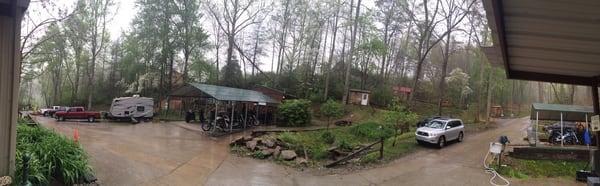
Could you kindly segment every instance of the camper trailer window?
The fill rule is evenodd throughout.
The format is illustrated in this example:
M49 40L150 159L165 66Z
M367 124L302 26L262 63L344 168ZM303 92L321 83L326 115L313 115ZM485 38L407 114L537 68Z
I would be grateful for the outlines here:
M145 107L143 106L137 106L137 109L135 109L139 112L143 112L145 109Z

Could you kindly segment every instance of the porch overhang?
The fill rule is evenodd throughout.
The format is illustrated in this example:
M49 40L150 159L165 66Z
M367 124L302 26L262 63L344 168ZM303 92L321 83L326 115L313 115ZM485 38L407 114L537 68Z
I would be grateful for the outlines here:
M484 52L491 63L503 66L509 79L513 79L560 83L593 86L597 86L600 81L600 34L597 33L600 28L600 1L574 0L483 0L484 7L487 15L488 24L492 32L493 46L484 48Z

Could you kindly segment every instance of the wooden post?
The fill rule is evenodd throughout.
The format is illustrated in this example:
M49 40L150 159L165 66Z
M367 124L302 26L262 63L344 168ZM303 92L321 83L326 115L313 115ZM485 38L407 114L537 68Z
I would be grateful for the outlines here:
M15 168L16 132L16 124L18 116L18 98L20 81L21 59L20 48L19 50L21 27L21 20L23 16L23 12L28 8L29 1L19 0L11 1L0 1L0 177L7 176L13 176Z
M385 138L381 138L380 140L381 140L380 144L381 142L380 153L379 160L382 160L383 158L384 148L384 144Z

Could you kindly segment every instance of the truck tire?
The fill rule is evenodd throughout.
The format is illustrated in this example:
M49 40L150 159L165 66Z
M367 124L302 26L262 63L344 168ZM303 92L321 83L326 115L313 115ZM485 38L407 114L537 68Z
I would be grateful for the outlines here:
M60 121L65 121L65 120L64 116L59 116L57 120Z
M95 117L93 116L89 116L88 118L88 122L93 123L91 122L95 122Z

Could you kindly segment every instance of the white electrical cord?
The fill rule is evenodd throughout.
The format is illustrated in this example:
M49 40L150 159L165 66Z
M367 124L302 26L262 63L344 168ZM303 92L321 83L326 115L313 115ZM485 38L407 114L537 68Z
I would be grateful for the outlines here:
M484 168L485 172L492 175L492 177L489 182L490 182L491 185L496 186L509 186L510 184L510 182L499 174L492 168L489 167L486 163L486 161L490 152L487 152L485 157L483 161ZM497 177L504 181L507 184L495 184L493 180Z

